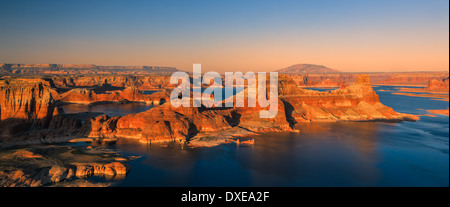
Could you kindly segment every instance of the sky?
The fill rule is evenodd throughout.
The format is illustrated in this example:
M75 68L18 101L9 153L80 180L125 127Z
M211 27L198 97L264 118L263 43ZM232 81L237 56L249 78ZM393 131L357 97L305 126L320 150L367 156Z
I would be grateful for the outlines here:
M202 63L202 71L215 71L219 72L236 71L256 71L267 72L302 63L322 65L347 72L427 71L438 71L449 70L449 0L334 0L274 1L194 0L136 1L114 0L51 0L0 0L0 63L46 63L69 64L126 65L172 66L185 71L192 71L192 63Z

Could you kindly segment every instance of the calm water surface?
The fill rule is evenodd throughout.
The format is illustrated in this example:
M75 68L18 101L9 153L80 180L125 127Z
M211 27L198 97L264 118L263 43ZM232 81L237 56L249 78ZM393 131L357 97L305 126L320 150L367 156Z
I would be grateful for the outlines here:
M391 123L367 122L316 123L297 125L302 133L274 133L255 136L256 145L247 147L239 147L232 143L211 148L187 148L178 144L158 144L148 145L137 143L132 140L124 140L111 147L129 155L140 155L144 157L130 162L131 170L125 179L117 182L114 186L449 186L449 116L439 115L435 117L421 116L421 120L416 122ZM382 103L395 109L395 111L414 114L427 114L426 109L448 109L448 102L418 97L411 97L391 94L396 87L386 86L375 87ZM128 113L129 109L115 108L115 113Z

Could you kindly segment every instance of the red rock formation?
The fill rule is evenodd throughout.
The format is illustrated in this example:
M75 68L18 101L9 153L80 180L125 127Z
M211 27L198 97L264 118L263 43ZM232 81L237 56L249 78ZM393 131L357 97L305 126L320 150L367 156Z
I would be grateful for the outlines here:
M350 86L328 92L322 92L298 88L291 79L285 79L280 81L280 95L283 100L292 105L292 116L297 122L310 121L333 121L344 120L348 121L377 120L416 120L419 118L413 115L398 113L391 108L380 103L378 96L373 89L369 80L369 76L365 75L359 75L355 83Z
M27 173L22 170L17 170L8 172L0 171L0 187L36 187L45 186L57 183L65 180L69 180L75 177L84 178L96 175L97 176L106 176L110 177L119 176L124 176L128 173L129 169L128 165L118 162L107 163L109 164L91 163L74 163L70 166L65 167L61 166L53 166L49 169L44 168L40 169L34 169L38 172Z
M56 116L59 110L55 110L53 96L57 101L73 103L91 103L105 101L144 101L150 103L158 103L168 99L171 94L167 91L156 92L150 95L142 94L139 87L167 87L167 77L157 76L162 77L159 82L152 77L108 76L88 76L78 79L55 77L49 80L37 79L29 79L25 81L21 79L5 80L0 83L0 114L2 119L15 118L26 120L45 120L42 129L25 133L24 140L54 140L60 135L67 138L78 133L85 136L94 137L122 137L137 138L144 142L156 142L178 140L187 140L199 133L210 132L214 133L230 129L236 126L254 132L291 130L294 122L311 121L330 121L409 120L417 120L415 116L398 113L380 103L378 96L373 90L368 75L359 75L351 86L343 86L339 89L328 92L321 92L299 88L297 83L288 76L280 76L279 85L278 113L276 117L269 119L259 118L259 112L265 108L257 107L199 108L187 107L173 108L169 102L141 113L118 117L101 116L87 120L83 127L79 129L81 122L76 119L68 119L63 116ZM7 136L11 137L18 132L27 131L30 126L30 122L2 121L0 125L2 132L1 136ZM75 86L94 87L90 89L73 89L61 94L56 93L60 86L68 88ZM328 76L321 78L322 83L334 81ZM335 77L345 77L346 80L352 78L344 74L339 74ZM123 90L108 90L126 86ZM311 79L302 77L303 82Z
M42 79L13 79L8 81L4 80L0 83L0 144L20 143L25 144L30 144L55 141L68 139L76 134L76 130L81 126L81 120L64 117L55 106L51 90L48 83Z
M449 90L448 79L446 79L447 81L446 83L445 80L441 80L434 79L430 80L425 90Z
M128 87L123 90L107 91L103 93L96 93L92 90L81 88L73 89L69 91L56 96L55 100L66 103L90 104L98 102L121 102L125 101L134 102L143 102L158 105L162 102L169 101L170 93L166 91L157 92L149 95L144 94L143 95L141 91L134 87Z
M96 87L104 85L109 85L113 87L136 87L140 90L146 90L165 89L174 88L175 85L170 84L170 75L153 75L149 76L137 75L120 75L116 74L114 75L96 75L82 76L78 75L64 76L56 76L51 79L53 84L58 88L65 89L69 89L77 87Z
M341 120L345 121L382 120L417 120L416 116L398 113L380 103L378 96L373 90L368 75L360 75L353 85L329 92L320 92L298 88L292 80L287 78L281 78L279 90L281 97L278 101L278 112L275 118L266 119L258 117L260 110L268 108L253 107L209 108L180 107L176 109L167 103L138 114L132 114L122 117L100 117L90 120L90 124L85 131L85 135L93 137L120 137L137 138L144 142L154 142L178 140L186 140L198 133L209 132L218 132L237 126L255 132L280 131L290 130L294 122L313 121L334 121Z
M185 140L189 137L190 133L193 133L195 129L191 128L191 124L187 117L172 110L171 105L167 103L144 112L136 114L132 114L119 118L117 123L115 136L116 135L120 137L137 138L144 142L148 141L157 142L179 140Z
M10 118L30 120L42 120L42 123L48 123L52 116L58 113L54 106L54 101L48 88L44 83L45 81L41 79L15 79L8 82L4 81L0 86L0 121Z
M407 85L422 86L426 86L430 80L435 79L440 79L440 80L448 78L449 73L444 71L442 72L420 72L398 73L373 73L369 74L372 83L379 85ZM339 74L293 74L285 75L292 79L298 86L311 87L340 87L343 85L350 85L357 79L358 73L341 73Z
M420 72L398 73L385 73L386 78L375 82L376 84L385 85L390 85L421 86L426 86L429 82L430 80L435 79L439 79L441 80L449 77L449 75L448 71L444 71L442 72ZM379 74L377 74L378 76L383 75L383 73ZM374 76L375 74L371 75Z
M75 172L74 174L76 177L83 178L89 177L95 175L104 175L108 176L125 175L127 174L129 170L128 166L122 163L118 162L113 162L111 163L106 164L92 163L74 163L75 168Z
M231 127L226 120L222 113L212 110L208 110L200 112L198 108L191 107L187 108L182 107L178 108L173 108L169 102L158 107L155 107L147 111L135 114L131 114L123 117L111 117L103 116L91 119L87 123L83 128L82 133L87 136L92 137L123 137L139 139L144 142L157 142L179 140L185 140L194 134L200 131L216 131L226 129Z
M290 130L290 124L287 120L283 102L280 99L278 107L279 112L275 118L268 119L260 118L258 112L264 108L256 107L257 108L248 107L214 108L179 107L175 109L169 102L154 108L147 111L136 114L131 114L126 116L109 118L105 116L90 119L83 128L82 135L93 137L116 137L137 138L143 142L182 141L187 140L198 133L205 132L219 132L237 126L256 132L279 131Z

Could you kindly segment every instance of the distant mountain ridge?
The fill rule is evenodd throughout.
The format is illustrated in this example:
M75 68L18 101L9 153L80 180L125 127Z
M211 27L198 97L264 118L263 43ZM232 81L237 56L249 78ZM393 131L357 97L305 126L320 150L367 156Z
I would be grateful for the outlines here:
M284 74L326 74L337 73L341 73L341 71L334 69L329 68L321 65L307 64L297 64L281 69L277 70L276 72Z
M142 74L165 73L171 73L179 71L179 70L173 67L155 66L99 66L92 64L12 64L0 63L0 73L15 74L113 74L111 73L120 74Z

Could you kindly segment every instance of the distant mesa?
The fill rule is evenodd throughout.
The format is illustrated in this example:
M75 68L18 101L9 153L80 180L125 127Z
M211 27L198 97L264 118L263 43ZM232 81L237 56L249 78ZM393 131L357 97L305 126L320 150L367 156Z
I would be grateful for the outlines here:
M275 71L281 74L334 74L341 73L341 71L334 69L329 68L321 65L307 64L297 64Z
M143 74L166 73L172 73L180 70L173 67L153 66L100 66L92 64L14 64L0 63L0 73L13 74Z
M448 90L449 86L449 81L448 76L447 78L442 80L434 79L429 80L427 87L424 89L431 90Z

